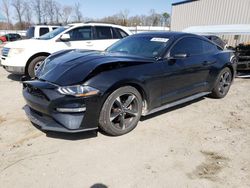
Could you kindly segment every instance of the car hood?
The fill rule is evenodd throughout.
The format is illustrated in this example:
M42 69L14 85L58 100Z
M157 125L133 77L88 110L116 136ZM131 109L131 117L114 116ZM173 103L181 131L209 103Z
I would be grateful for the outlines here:
M48 57L40 68L37 74L38 79L46 81L62 86L70 85L79 84L86 80L92 74L98 69L98 73L107 70L107 67L109 67L108 70L117 68L122 67L130 66L147 63L152 63L156 61L152 58L147 58L136 56L119 53L111 53L98 51L76 50L66 50L55 53ZM105 65L112 65L113 66L107 66Z
M24 40L20 40L7 43L4 47L9 48L33 48L39 46L41 46L42 43L48 43L48 40L44 40L32 39L26 39Z

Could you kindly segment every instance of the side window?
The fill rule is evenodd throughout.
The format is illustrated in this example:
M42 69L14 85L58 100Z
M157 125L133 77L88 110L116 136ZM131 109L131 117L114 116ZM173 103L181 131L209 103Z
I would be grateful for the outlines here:
M171 49L170 54L170 56L172 56L176 54L185 53L189 55L198 55L203 53L203 41L199 39L190 37L189 37L182 39L175 44L175 46Z
M44 27L41 27L39 31L39 35L41 36L49 32L49 28L45 27L47 28Z
M126 32L119 28L117 28L117 29L123 39L124 38L128 36L128 34Z
M59 27L52 27L52 30L54 30L58 28Z
M206 41L202 41L203 45L203 52L206 53L211 53L217 51L217 46L213 44Z
M117 28L112 28L113 38L114 39L121 39L122 37L118 31Z
M70 30L68 33L70 36L70 40L73 41L87 40L91 40L92 38L92 31L90 26L86 26L88 27L81 27Z
M128 34L126 32L119 28L113 28L113 38L118 39L124 38L128 36Z
M112 39L112 37L111 28L109 27L97 26L95 27L96 29L96 39Z

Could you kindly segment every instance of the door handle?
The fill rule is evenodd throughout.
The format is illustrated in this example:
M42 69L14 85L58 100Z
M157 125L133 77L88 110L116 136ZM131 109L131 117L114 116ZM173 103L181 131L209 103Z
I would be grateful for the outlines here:
M85 45L89 46L93 46L93 43L90 41L89 41L85 43L87 44Z

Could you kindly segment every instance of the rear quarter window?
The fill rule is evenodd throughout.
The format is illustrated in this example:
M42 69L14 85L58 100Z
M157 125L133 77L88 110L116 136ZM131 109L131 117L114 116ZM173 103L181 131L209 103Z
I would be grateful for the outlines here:
M205 41L201 42L203 43L203 52L206 53L212 53L218 51L218 48L220 48L215 45L209 42Z
M192 55L198 55L203 53L203 45L202 40L198 39L199 38L190 37L186 37L177 42L173 47L170 52L170 55L173 56L176 54L187 53L185 54Z
M113 38L118 39L124 38L128 36L128 34L126 32L119 28L113 28Z
M213 53L217 51L218 51L218 47L216 45L202 39L193 37L186 37L177 42L171 50L170 53L171 57L172 56L179 53L186 53L189 55L199 55L209 53Z
M128 34L126 32L119 28L117 28L117 29L123 39L124 38L128 36Z

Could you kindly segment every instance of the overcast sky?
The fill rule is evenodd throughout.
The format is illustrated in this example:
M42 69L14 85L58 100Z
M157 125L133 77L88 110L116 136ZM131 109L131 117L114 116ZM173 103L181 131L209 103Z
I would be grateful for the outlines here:
M155 9L157 13L167 12L171 13L171 4L173 3L183 1L181 0L122 0L124 1L118 0L81 0L83 1L75 0L57 0L62 4L66 4L71 5L75 3L76 2L80 2L81 4L81 9L84 17L96 18L100 18L118 13L122 10L126 10L125 9L129 10L129 16L144 14L149 14L150 9Z

